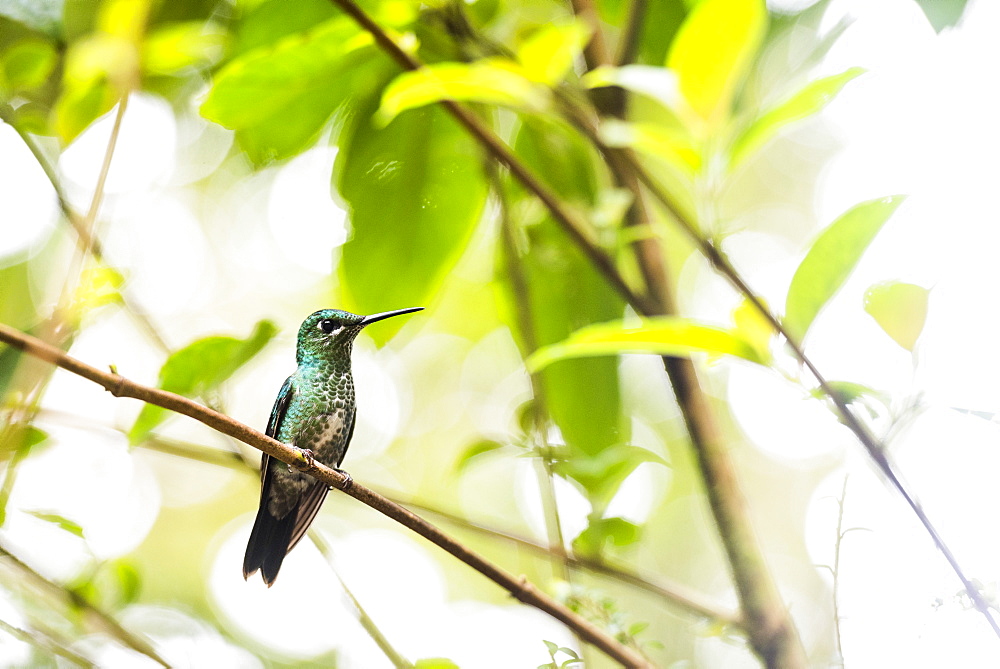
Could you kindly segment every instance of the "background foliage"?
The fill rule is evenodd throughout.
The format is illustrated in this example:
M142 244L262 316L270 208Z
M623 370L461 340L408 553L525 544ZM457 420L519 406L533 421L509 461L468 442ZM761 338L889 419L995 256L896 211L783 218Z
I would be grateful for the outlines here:
M0 100L5 240L0 259L0 321L34 334L97 366L113 364L124 376L192 397L260 428L291 365L297 324L312 310L333 305L362 313L425 305L426 313L373 326L356 345L359 423L345 466L353 476L416 509L501 565L550 591L662 666L756 666L759 661L738 620L733 573L705 494L705 477L658 355L692 357L738 475L754 529L812 666L880 665L889 646L922 663L996 645L918 524L880 480L821 390L746 296L719 278L675 219L688 220L748 281L830 378L832 389L896 455L991 603L1000 549L965 519L989 501L989 478L959 485L965 467L988 471L996 456L974 445L995 442L995 394L974 391L950 369L996 348L975 338L956 362L942 362L975 328L952 328L974 275L949 283L947 252L919 239L930 207L920 179L846 180L830 195L841 145L859 146L834 126L899 78L900 63L866 62L864 11L857 23L833 0L797 7L746 0L551 2L366 0L363 10L425 68L405 73L371 34L326 0L46 2L0 2ZM172 665L485 667L611 665L546 616L513 603L492 585L365 508L334 494L317 523L316 543L295 549L274 589L239 579L239 561L257 502L256 452L157 408L117 401L76 378L1 348L2 429L0 658L6 665L127 664L157 655ZM584 244L444 108L442 99L464 102L584 229ZM886 22L931 45L958 33L965 2L896 3ZM593 256L600 253L642 300L658 298L639 248L654 248L674 310L644 321ZM672 211L621 177L613 150L627 148L668 195ZM868 141L860 164L901 164L905 150ZM863 107L853 125L883 133L897 120ZM936 438L958 450L945 456L926 446Z

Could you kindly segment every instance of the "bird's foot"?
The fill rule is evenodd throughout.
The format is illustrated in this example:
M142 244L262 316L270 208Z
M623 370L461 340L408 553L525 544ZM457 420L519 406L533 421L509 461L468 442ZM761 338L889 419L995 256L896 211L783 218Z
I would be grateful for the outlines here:
M342 469L336 468L332 468L337 472L345 477L345 480L337 486L340 489L345 491L351 487L353 483L353 479L351 475L346 471Z
M313 451L309 449L299 449L300 454L304 459L308 469L312 469L315 465L315 455Z

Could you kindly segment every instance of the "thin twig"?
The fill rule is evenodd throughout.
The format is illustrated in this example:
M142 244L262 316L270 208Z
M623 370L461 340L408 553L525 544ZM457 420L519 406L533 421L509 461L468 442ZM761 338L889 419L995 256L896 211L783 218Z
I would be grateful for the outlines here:
M517 233L510 212L509 203L493 161L486 168L498 200L503 254L506 261L506 275L510 281L515 313L523 344L528 354L538 349L535 319L531 310L531 295L518 249ZM532 393L531 413L533 429L533 439L536 444L541 465L540 480L542 502L550 544L564 552L565 542L555 492L552 463L547 442L547 405L544 381L538 373L531 372L529 377ZM563 581L571 582L571 575L565 564L560 562Z
M833 617L837 658L842 668L844 665L844 659L840 624L841 620L839 609L839 584L841 549L844 536L843 523L848 477L845 475L840 497L837 499L838 507L834 561L832 569L832 595Z
M414 665L395 649L368 614L346 584L334 565L331 547L319 531L314 528L308 531L308 536L327 562L338 581L348 601L355 611L358 621L383 653L396 669L414 669Z
M545 546L515 534L482 525L441 509L423 503L407 500L402 504L439 517L464 529L488 536L502 539L539 555L552 557L553 553L575 569L580 569L600 574L658 596L670 604L690 614L743 631L744 623L738 613L724 610L715 604L708 602L705 596L680 583L662 580L654 581L599 560L569 554L564 551L556 553L557 549Z
M53 165L32 136L16 124L7 119L2 119L11 124L40 166L54 190L59 208L64 218L76 234L79 247L90 254L101 265L112 266L107 262L103 244L93 230L93 223L88 223L90 213L86 219L73 209ZM169 347L152 322L148 314L131 299L126 291L122 291L122 299L128 313L152 341L164 352L170 352ZM110 160L121 126L121 118L124 112L124 105L120 105L112 131L98 183L101 195L95 192L91 201L90 211L96 217L103 195L104 185L110 165Z
M225 415L211 410L185 397L139 384L117 374L106 372L88 365L41 341L0 322L0 340L100 385L117 397L130 397L189 416L224 434L233 437L286 463L326 484L338 489L414 531L503 587L521 602L536 607L570 627L585 640L627 667L648 667L648 661L616 640L605 631L545 594L525 579L515 577L466 547L411 512L349 478L344 474L319 463L302 450L271 438Z
M44 651L63 657L78 666L89 667L95 666L93 662L75 652L68 647L38 630L30 631L16 627L0 619L0 629L15 637Z
M0 546L0 556L15 567L25 579L48 594L62 601L68 606L80 609L99 629L127 647L152 659L164 667L169 667L169 664L158 655L149 642L124 628L112 617L82 597L47 579L38 573L2 546Z
M648 5L648 0L632 0L625 26L620 38L618 53L615 61L617 66L623 66L632 63L637 57Z

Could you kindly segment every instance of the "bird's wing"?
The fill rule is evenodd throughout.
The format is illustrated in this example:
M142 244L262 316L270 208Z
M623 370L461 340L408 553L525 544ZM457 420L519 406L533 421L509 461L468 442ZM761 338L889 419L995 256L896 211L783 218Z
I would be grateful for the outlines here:
M288 408L296 392L290 375L284 382L276 398L265 432L267 436L276 439ZM267 488L270 455L264 454L261 461L262 495L261 500L267 499L264 496Z
M288 550L290 551L302 538L306 533L322 505L329 491L329 487L321 483L315 483L302 496L299 504ZM350 423L347 428L347 436L340 457L337 462L338 467L342 461L353 434L355 422L353 411L346 418Z

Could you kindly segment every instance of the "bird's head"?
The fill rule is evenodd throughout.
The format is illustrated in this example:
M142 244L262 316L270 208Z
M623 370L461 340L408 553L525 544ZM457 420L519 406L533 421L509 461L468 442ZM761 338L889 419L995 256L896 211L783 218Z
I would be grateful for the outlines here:
M336 309L324 309L315 312L304 320L299 330L297 344L297 360L301 362L308 357L331 358L340 355L349 356L352 343L359 332L367 325L394 316L420 311L423 307L416 307L384 312L367 316L359 315Z

